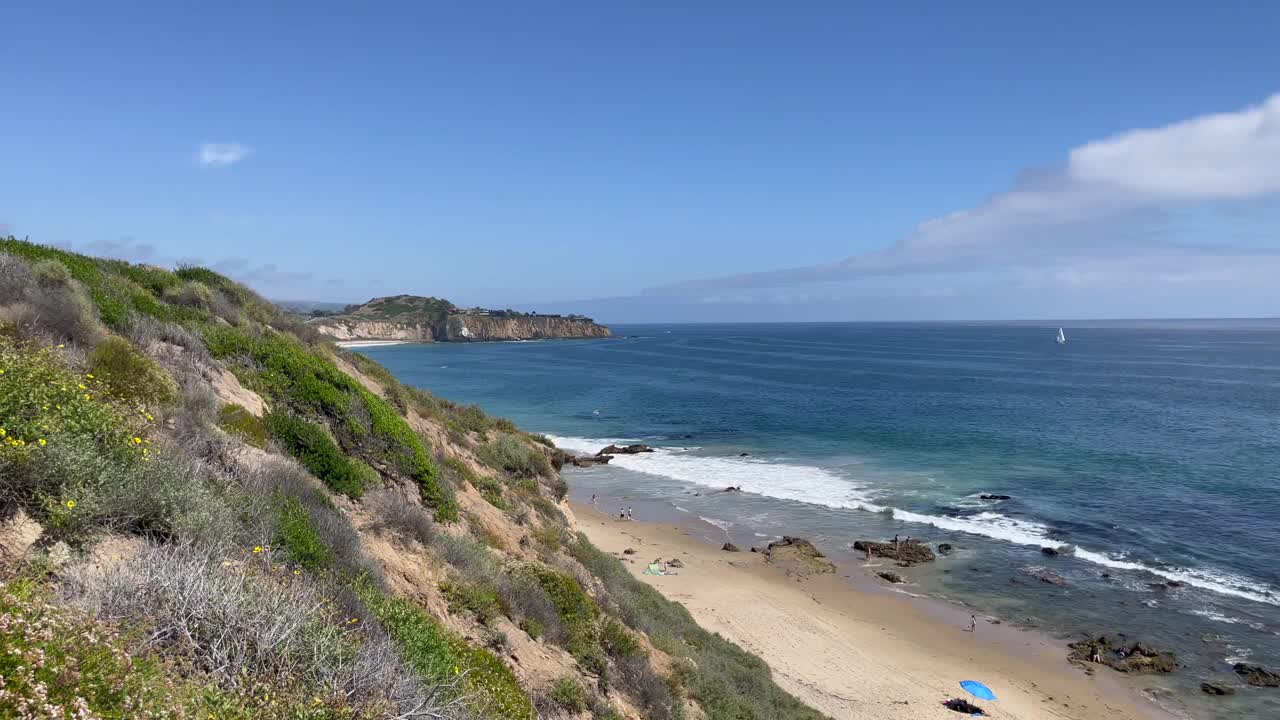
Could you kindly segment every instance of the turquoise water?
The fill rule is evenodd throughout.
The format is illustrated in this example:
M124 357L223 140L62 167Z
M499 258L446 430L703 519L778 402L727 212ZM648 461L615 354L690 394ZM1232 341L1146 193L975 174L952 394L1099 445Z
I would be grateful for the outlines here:
M1280 691L1246 690L1227 700L1205 701L1194 689L1201 680L1231 681L1230 662L1243 660L1280 667L1280 442L1280 322L1068 323L1066 346L1052 343L1056 326L828 324L617 326L617 340L364 348L403 380L549 434L564 448L592 452L619 439L659 446L654 454L619 457L611 466L569 474L578 498L594 493L704 518L741 545L782 533L809 535L837 554L856 538L902 535L957 545L957 555L911 573L919 589L1066 636L1084 632L1123 632L1178 651L1186 666L1169 684L1174 694L1164 698L1192 716L1280 717ZM1040 567L1062 576L1064 585L1046 585L1025 574ZM1070 546L1071 554L1051 559L1039 552L1045 546ZM1010 501L983 501L981 493L1008 494ZM742 495L715 491L740 484Z

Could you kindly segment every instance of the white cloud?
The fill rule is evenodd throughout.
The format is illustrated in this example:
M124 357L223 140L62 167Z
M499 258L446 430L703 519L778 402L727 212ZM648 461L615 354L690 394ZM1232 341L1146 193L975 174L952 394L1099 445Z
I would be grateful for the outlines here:
M1251 267L1280 265L1280 248L1253 252L1247 261L1218 237L1211 246L1179 244L1179 212L1189 209L1280 194L1280 94L1238 112L1204 115L1162 127L1125 132L1072 149L1063 167L1025 173L1008 189L973 207L921 222L912 232L892 245L828 264L679 283L646 290L647 295L692 295L727 289L769 288L801 284L838 282L875 276L1052 269L1049 275L1072 287L1122 279L1110 267L1125 267L1124 278L1131 279L1149 265L1148 276L1179 284L1211 278L1224 282L1235 274L1253 281L1259 276Z
M235 164L246 158L251 153L250 148L237 142L206 142L201 145L197 157L197 162L201 165L207 167L223 167Z
M1246 198L1280 191L1280 95L1275 95L1260 105L1237 112L1206 115L1156 129L1136 130L1077 148L1071 152L1068 167L1069 175L1080 182L1118 188L1151 195L1179 199Z

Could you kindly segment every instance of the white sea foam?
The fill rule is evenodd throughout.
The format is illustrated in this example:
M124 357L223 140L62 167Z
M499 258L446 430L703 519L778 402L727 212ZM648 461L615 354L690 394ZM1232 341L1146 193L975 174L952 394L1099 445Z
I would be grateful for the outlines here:
M699 519L720 529L728 535L729 528L734 524L731 522L699 515Z
M1192 610L1191 614L1207 618L1211 620L1227 624L1241 624L1245 622L1241 619L1225 615L1212 609L1206 608L1198 610Z
M824 468L805 465L766 461L755 457L723 457L705 456L671 448L655 448L655 452L615 456L612 466L718 489L738 485L746 492L775 498L839 508L891 514L894 519L1034 547L1061 547L1063 543L1051 537L1049 527L1041 523L1009 517L997 512L988 511L965 517L949 517L917 513L874 503L870 491L850 479ZM1248 578L1209 568L1160 567L1124 559L1124 555L1106 553L1074 547L1075 558L1112 569L1144 572L1205 590L1262 603L1280 606L1280 596L1267 585ZM610 444L624 444L625 440L549 436L558 447L575 452L593 453Z

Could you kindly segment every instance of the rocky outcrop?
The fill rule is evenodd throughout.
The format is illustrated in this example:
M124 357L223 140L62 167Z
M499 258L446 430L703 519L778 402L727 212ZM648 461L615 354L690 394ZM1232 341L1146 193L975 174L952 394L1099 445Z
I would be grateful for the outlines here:
M900 584L906 582L899 574L889 571L878 572L877 575L888 582L895 584Z
M609 329L588 319L537 315L512 315L504 316L465 314L448 315L442 336L437 336L438 340L455 342L579 338L603 338L613 336Z
M1046 584L1059 585L1064 585L1066 582L1063 577L1042 567L1028 567L1023 569L1023 573L1029 576L1037 579Z
M737 546L730 542L725 542L722 547L722 550L728 552L739 552L740 550Z
M633 444L625 446L620 446L611 444L596 453L596 457L605 456L609 456L621 454L634 454L654 452L653 448L642 444Z
M979 499L986 500L998 500L1002 501L1011 499L1011 496L1002 494L981 494Z
M315 318L309 322L319 332L339 340L397 340L413 342L459 342L612 337L610 329L582 316L541 315L511 311L474 309L462 310L445 300L404 295L373 299L361 305L348 307L342 314Z
M428 324L368 320L348 320L337 318L326 318L313 324L316 330L339 341L354 340L397 340L409 342L433 342L436 338L432 326Z
M558 471L566 464L570 464L576 467L589 467L597 465L607 464L613 459L613 455L587 455L583 456L570 454L558 448L552 452L551 460L554 468Z
M1233 668L1236 674L1242 677L1248 685L1259 687L1280 687L1280 674L1269 671L1259 666L1250 665L1242 663L1236 663Z
M1153 649L1140 642L1126 643L1120 635L1115 639L1102 636L1069 644L1068 660L1079 665L1101 664L1120 672L1139 674L1167 674L1177 669L1176 656L1172 653Z
M859 540L854 543L854 549L865 553L869 548L871 555L897 561L909 565L934 561L936 556L928 546L917 540L894 542L880 542L865 540Z
M1201 691L1208 695L1223 696L1235 694L1235 687L1204 682L1200 686Z
M781 540L769 543L764 552L767 562L780 566L790 575L806 576L812 574L835 573L835 566L809 541L799 537L784 536Z
M940 543L937 547L938 553L942 555L949 555L953 550L953 546L948 543Z

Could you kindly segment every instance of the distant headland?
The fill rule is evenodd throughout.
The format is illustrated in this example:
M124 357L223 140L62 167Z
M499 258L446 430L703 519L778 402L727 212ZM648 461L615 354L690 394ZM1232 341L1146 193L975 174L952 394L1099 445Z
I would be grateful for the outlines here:
M459 308L445 299L408 295L375 298L358 305L349 305L339 312L312 310L310 323L320 332L341 341L463 342L612 337L610 329L585 316L549 314L477 308Z

